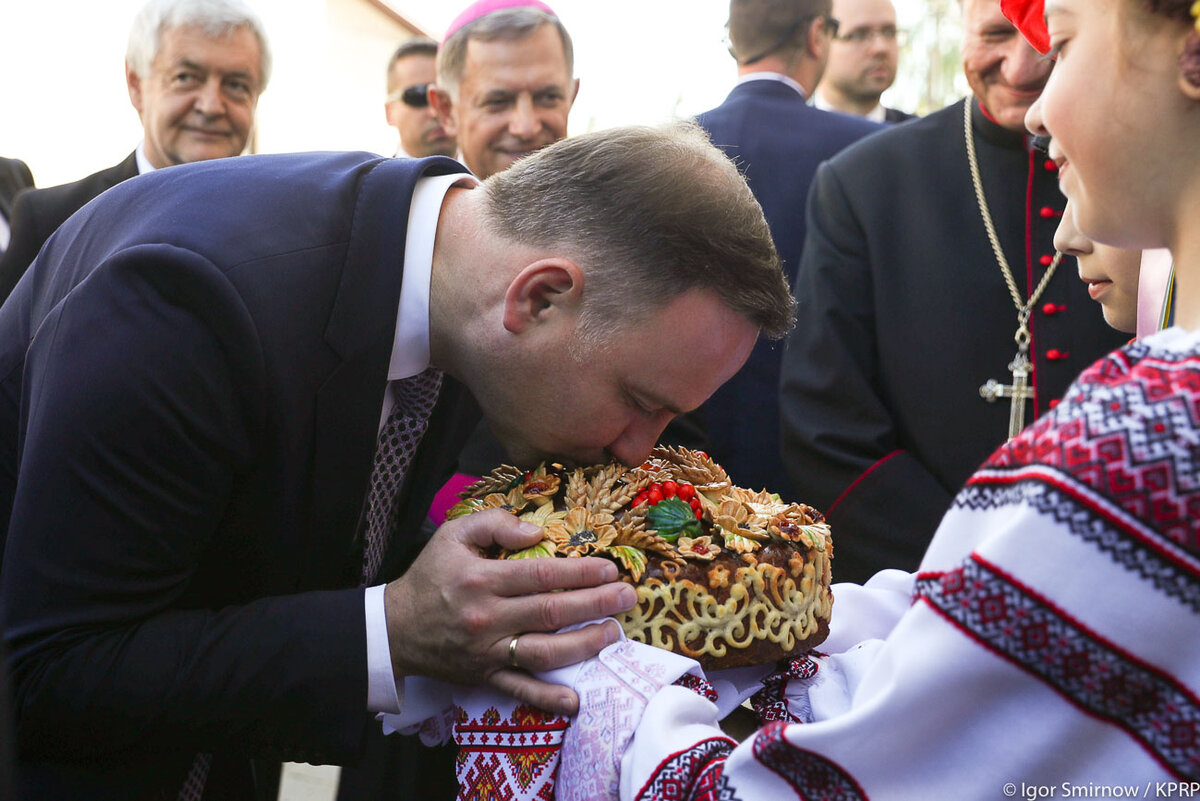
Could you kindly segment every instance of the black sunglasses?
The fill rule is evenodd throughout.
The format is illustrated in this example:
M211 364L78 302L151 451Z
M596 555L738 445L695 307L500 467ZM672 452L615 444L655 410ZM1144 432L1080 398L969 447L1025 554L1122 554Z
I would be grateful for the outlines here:
M428 91L434 84L423 84L408 87L402 90L399 90L388 95L387 102L393 102L398 100L413 108L423 108L427 106L429 102L428 97Z

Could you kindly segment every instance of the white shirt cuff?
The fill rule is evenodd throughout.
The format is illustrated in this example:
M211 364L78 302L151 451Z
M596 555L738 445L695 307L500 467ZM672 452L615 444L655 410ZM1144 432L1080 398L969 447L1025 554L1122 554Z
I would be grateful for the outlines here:
M393 672L386 623L384 596L385 584L365 589L365 605L368 681L367 707L369 712L377 713L382 712L396 714L400 712L404 689L403 678L397 681Z

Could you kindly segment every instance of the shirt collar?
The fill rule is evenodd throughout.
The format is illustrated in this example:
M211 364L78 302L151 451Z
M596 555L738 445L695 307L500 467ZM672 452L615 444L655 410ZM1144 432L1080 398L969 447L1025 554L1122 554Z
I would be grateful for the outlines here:
M783 74L769 71L759 71L740 76L738 80L738 85L752 81L761 80L773 80L784 84L794 89L802 98L806 98L806 94L802 86L793 79Z
M816 91L813 96L812 105L821 110L839 113L847 113L833 107L824 97L820 91ZM866 119L882 123L886 121L886 109L880 104L876 104L878 105L865 115L861 115Z
M403 272L394 343L389 366L388 381L414 376L423 371L430 363L429 319L430 287L435 236L444 198L449 189L456 185L473 187L479 183L475 177L461 172L446 175L423 177L416 182L409 211L403 267Z
M145 142L143 138L137 146L135 150L136 161L139 175L146 174L156 169L149 161L145 153Z

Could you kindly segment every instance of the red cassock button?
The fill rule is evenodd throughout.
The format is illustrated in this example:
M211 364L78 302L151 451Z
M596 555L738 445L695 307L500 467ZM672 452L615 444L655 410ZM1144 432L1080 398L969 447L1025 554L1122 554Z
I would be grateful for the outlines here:
M1047 159L1044 163L1044 169L1051 172L1057 172L1058 166L1055 161L1051 159Z
M1046 267L1050 266L1053 262L1053 256L1048 254L1040 257L1039 261L1041 265Z
M1060 306L1052 302L1046 302L1042 308L1043 314L1048 316L1053 315L1065 309L1065 306Z
M1047 359L1056 361L1069 358L1069 353L1057 350L1058 349L1051 349L1046 352Z
M1048 219L1052 218L1061 214L1061 212L1050 207L1042 207L1040 210L1040 216L1043 218Z
M1059 403L1059 399L1053 399L1049 401L1049 407L1050 409L1054 409Z

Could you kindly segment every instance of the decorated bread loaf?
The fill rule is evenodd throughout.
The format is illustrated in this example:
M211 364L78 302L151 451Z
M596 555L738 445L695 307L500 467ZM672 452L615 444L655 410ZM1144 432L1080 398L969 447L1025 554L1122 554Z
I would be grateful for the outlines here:
M827 635L832 602L830 587L831 534L820 513L804 504L782 503L776 495L734 487L723 469L701 452L659 447L643 465L631 469L617 463L572 469L547 463L530 472L504 465L460 493L463 500L448 512L451 518L497 507L543 527L545 539L523 551L491 554L502 559L598 556L615 560L624 580L636 587L639 604L620 621L628 637L696 659L708 670L768 663L799 655L819 644Z

